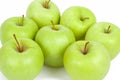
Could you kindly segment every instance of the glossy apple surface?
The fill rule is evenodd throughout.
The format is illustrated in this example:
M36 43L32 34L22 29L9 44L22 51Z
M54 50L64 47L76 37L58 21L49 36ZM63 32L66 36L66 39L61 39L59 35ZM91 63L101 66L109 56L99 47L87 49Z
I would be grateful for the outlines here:
M73 42L75 41L75 38L73 33L72 32L72 31L65 27L61 25L55 25L54 24L55 28L50 27L53 25L50 26L46 26L40 29L37 34L35 40L41 47L43 51L45 59L45 63L47 66L56 67L62 67L63 65L63 57L65 49Z
M35 37L37 30L38 32L38 27L36 23L31 19L24 17L24 20L23 17L12 17L10 18L9 18L2 23L0 31L0 35L2 44L3 44L9 40L12 39L12 35L15 34L16 34L18 38L25 38L34 39L34 35Z
M99 22L97 23L90 28L87 33L85 39L88 40L96 41L102 43L108 50L110 54L111 58L111 60L115 58L118 54L120 51L120 28L118 27L114 24L107 22Z
M58 24L59 22L60 16L60 12L57 6L58 5L56 5L52 2L49 0L33 0L35 1L31 2L32 3L28 6L26 14L28 17L32 19L38 24L39 28L43 27L44 26L52 24L51 23L50 21L52 20L54 23L54 24ZM43 6L48 2L48 7Z
M96 42L92 42L90 41L86 46L86 47L85 49L85 44L88 42L86 41L78 41L74 43L69 46L66 50L64 56L64 66L66 70L72 79L73 80L103 80L105 76L109 70L110 64L110 58L109 53L105 47L101 44Z
M96 22L96 18L92 11L87 8L78 6L73 6L69 8L64 11L61 17L60 24L61 24L67 27L72 30L76 38L76 40L83 39L84 39L85 34L89 27Z
M41 49L39 45L37 43L30 39L21 39L23 38L19 39L19 41L23 48L23 51L21 52L19 52L16 44L15 40L11 39L13 40L10 40L3 45L0 51L0 67L1 71L8 80L33 80L40 72L43 66L44 60L43 54Z

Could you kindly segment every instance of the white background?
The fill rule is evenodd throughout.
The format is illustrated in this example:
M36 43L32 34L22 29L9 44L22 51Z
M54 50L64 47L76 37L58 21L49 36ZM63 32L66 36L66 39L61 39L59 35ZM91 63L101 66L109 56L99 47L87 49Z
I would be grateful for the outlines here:
M97 20L97 22L105 21L110 22L114 24L115 24L120 27L120 5L119 0L51 0L56 4L57 4L61 12L61 14L62 14L64 10L71 6L77 5L78 6L83 6L88 8L93 11L93 12L96 16ZM31 2L33 0L0 0L0 24L5 20L10 17L16 16L20 16L24 14L26 14L26 10L28 6ZM64 70L63 68L59 69L53 69L45 67L44 67L40 74L37 76L35 80L71 80L67 74ZM104 79L105 80L120 80L120 53L115 59L111 61L111 65L110 69L108 73ZM0 80L6 80L4 76L3 76L1 72L0 75ZM0 45L1 47L1 43Z

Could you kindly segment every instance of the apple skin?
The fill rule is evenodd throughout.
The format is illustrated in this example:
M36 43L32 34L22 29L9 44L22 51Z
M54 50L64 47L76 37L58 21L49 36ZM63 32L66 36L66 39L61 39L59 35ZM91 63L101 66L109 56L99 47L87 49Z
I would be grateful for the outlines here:
M86 55L83 54L81 50L83 49L85 44L88 41L78 41L74 43L69 46L66 50L64 56L64 66L69 75L71 76L72 80L103 80L103 79L109 70L110 64L110 57L109 53L105 47L101 44L96 42L89 41L89 43L87 47L88 47L88 51Z
M12 17L6 20L2 23L0 31L1 43L3 44L7 41L11 39L12 39L12 35L15 34L16 34L18 38L27 38L34 39L35 36L38 30L38 26L37 25L32 19L25 17L24 18L23 22L23 26L21 26L17 25L21 22L22 17Z
M72 30L76 38L76 40L79 40L84 39L85 34L89 27L96 22L96 18L92 12L93 11L91 11L88 9L84 7L77 6L73 6L64 11L61 17L60 24L61 24L67 27ZM88 19L87 19L83 21L82 22L81 18L90 18Z
M21 38L20 40L19 38L19 40L21 44L22 46L23 44L24 50L24 51L20 53L17 49L17 47L15 42L16 41L12 39L8 41L1 47L0 54L0 65L1 63L0 67L1 71L8 80L33 80L40 72L42 68L44 63L44 59L42 51L39 45L34 41L30 39Z
M86 35L85 39L87 40L96 41L102 43L108 50L110 54L111 58L112 61L116 56L117 56L120 51L120 29L115 25L109 22L99 22L95 24L88 30L88 33L87 31ZM110 25L110 33L105 33L105 29L107 29ZM94 36L95 35L97 36Z
M44 26L49 25L52 23L50 22L51 20L55 23L53 24L58 24L60 19L60 12L58 8L54 3L50 1L49 6L51 7L48 9L44 8L42 4L46 1L49 1L47 0L33 0L35 1L31 2L32 3L28 6L26 14L28 17L32 19L38 24L39 28L43 27Z
M63 65L63 55L65 54L63 54L65 50L71 43L75 42L75 38L73 32L67 28L61 25L54 25L59 29L57 30L52 29L52 27L50 26L45 26L39 30L36 36L35 40L41 47L43 51L45 60L45 64L48 66L53 67L62 67Z

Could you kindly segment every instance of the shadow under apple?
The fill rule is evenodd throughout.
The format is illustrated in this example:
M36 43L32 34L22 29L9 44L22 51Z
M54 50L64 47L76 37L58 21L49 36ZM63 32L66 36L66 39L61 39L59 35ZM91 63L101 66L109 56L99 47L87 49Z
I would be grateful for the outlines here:
M54 68L46 66L44 66L42 70L38 76L37 76L35 80L40 80L38 79L47 80L71 80L69 76L65 70L64 68Z

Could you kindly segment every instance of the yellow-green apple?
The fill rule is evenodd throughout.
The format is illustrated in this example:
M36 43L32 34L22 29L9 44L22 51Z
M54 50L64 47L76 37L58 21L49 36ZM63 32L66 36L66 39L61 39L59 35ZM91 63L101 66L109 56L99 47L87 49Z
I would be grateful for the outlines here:
M96 42L88 41L90 42L86 41L78 41L76 42L75 42L68 47L65 52L64 57L64 66L66 70L72 79L73 80L103 80L106 74L108 73L110 65L110 57L109 53L105 47L101 44Z
M11 39L12 39L12 35L15 33L16 34L18 38L27 38L34 39L34 37L37 31L38 31L38 27L36 23L31 19L26 17L24 17L24 15L21 17L12 17L4 21L2 25L1 26L0 34L1 36L1 41L3 45L6 41L7 41Z
M102 43L108 50L110 54L111 58L112 61L117 55L120 51L120 28L116 26L116 25L109 22L99 22L95 24L88 30L88 33L87 31L86 35L85 39L88 40L96 41Z
M61 24L67 27L72 30L76 38L76 40L83 39L85 35L86 32L90 26L96 22L96 18L92 11L87 8L79 6L73 6L64 11L61 18L60 23Z
M32 3L28 6L26 15L30 18L32 19L38 24L39 28L43 27L44 26L52 24L50 23L51 19L54 23L54 24L58 24L59 22L60 16L60 12L56 4L55 4L49 0L33 0L35 1L31 2Z
M16 39L12 39L8 41L1 47L0 54L0 65L1 71L8 80L33 80L40 72L42 68L44 63L44 59L42 51L39 45L34 41L30 39L24 38L19 38L18 40L14 34L14 38Z
M76 40L75 39L73 32L67 28L62 25L54 25L52 21L52 25L50 26L45 26L40 29L37 34L35 40L41 47L43 51L45 59L45 63L47 66L56 67L62 67L63 65L63 57L65 49L72 43Z

